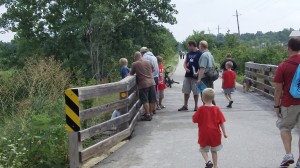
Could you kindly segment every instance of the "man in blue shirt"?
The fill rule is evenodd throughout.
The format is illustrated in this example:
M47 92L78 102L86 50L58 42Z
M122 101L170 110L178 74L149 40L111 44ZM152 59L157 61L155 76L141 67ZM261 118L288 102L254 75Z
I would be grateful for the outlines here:
M187 54L183 65L186 72L185 74L185 78L183 82L182 93L184 93L184 105L177 111L187 111L188 109L188 102L190 95L191 92L193 92L195 104L194 111L197 111L198 105L198 99L199 97L198 90L195 84L197 83L197 73L199 69L199 64L198 64L200 57L202 53L198 50L197 45L195 41L189 41L188 43L188 47L189 51Z

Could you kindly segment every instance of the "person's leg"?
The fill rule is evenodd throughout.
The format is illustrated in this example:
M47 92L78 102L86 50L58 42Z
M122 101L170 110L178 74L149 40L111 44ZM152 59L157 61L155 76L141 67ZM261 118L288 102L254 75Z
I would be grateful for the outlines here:
M225 96L228 101L231 101L227 93L224 93Z
M149 106L149 111L151 112L150 115L154 115L152 114L156 113L155 110L156 103L150 103Z
M218 168L218 164L217 160L218 162L217 152L213 151L210 153L212 153L212 157L214 168Z
M206 164L209 160L208 153L209 152L203 151L201 151L201 153L205 161Z
M194 95L195 107L194 109L197 110L198 108L198 103L199 95Z
M232 94L230 92L228 95L230 101L232 101Z
M149 103L144 103L143 105L145 112L146 115L150 115L150 108Z
M291 146L292 138L291 131L282 131L280 132L282 141L286 152L286 154L291 154Z
M190 78L186 77L185 78L183 82L182 93L184 93L184 104L182 108L178 109L180 111L185 110L183 109L187 109L188 105L188 102L191 90L190 83Z
M190 95L191 94L184 94L184 106L187 107L188 107L188 102Z

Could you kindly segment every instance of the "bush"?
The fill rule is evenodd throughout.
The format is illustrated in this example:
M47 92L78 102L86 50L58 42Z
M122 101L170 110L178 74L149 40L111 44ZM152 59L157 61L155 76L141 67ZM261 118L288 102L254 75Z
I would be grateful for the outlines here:
M37 60L29 59L22 70L13 74L6 80L1 80L0 102L2 106L1 110L2 120L0 124L0 130L2 134L0 141L0 167L67 167L68 163L67 154L67 139L65 125L64 100L63 91L69 86L69 73L61 69L61 63L51 58Z

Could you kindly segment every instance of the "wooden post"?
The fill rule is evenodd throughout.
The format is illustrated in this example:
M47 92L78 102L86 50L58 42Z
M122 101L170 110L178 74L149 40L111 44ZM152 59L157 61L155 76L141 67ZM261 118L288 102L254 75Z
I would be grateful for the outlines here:
M264 80L264 84L271 86L271 85L270 81L269 81L265 79ZM269 71L266 71L265 69L264 74L264 75L269 76ZM264 89L264 92L269 93L271 92L267 89Z
M129 91L128 86L129 88L129 84L127 82L127 91L121 92L120 95L120 100L128 98ZM129 123L127 122L123 124L122 124L118 127L119 131L121 131L127 129L129 127ZM121 109L120 110L120 111L122 115L128 113L128 108L129 104L127 104L127 106Z
M68 132L69 140L69 158L70 168L80 168L81 166L81 162L80 155L79 151L82 151L82 144L79 139L79 132L70 132L69 134Z

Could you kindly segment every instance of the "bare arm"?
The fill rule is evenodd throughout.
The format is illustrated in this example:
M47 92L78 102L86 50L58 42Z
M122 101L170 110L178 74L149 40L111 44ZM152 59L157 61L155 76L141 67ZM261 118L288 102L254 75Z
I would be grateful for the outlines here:
M283 84L281 83L275 83L275 87L274 98L274 106L280 106L281 102L280 104L280 100L282 95L283 90L282 87L283 89ZM280 108L275 108L275 112L276 112L278 118L280 118L279 109Z
M184 61L184 65L183 65L186 72L190 72L190 71L187 67L187 56Z
M220 125L221 129L223 133L223 135L226 139L228 137L226 132L224 123L223 123L221 124Z
M205 71L205 68L204 67L200 67L199 71L198 72L198 82L200 82Z

